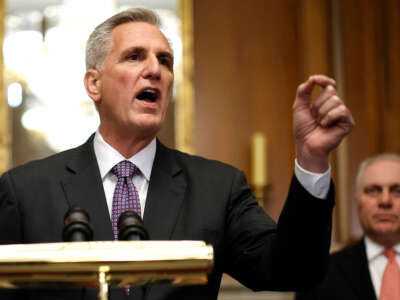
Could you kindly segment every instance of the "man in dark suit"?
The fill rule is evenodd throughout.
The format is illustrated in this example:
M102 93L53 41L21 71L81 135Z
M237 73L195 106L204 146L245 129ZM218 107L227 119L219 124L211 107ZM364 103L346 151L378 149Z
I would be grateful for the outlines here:
M173 54L167 40L160 30L158 18L153 12L143 9L121 12L98 26L89 38L86 53L87 72L85 76L85 86L99 113L101 121L98 131L83 145L42 160L33 162L6 172L0 180L0 242L7 243L57 242L61 240L63 216L72 204L78 204L90 214L95 240L113 240L112 224L118 216L114 208L119 179L114 170L122 162L135 169L133 177L125 182L133 192L135 203L152 240L203 240L214 245L215 265L206 286L169 287L158 285L136 288L129 296L120 289L111 290L111 299L216 299L223 271L253 290L296 290L311 286L320 280L326 266L330 242L331 216L334 200L334 189L331 183L328 158L329 154L350 131L354 123L349 112L336 93L334 80L322 75L315 75L299 86L294 106L294 129L296 140L296 166L287 201L277 225L256 203L242 172L228 165L168 149L155 139L163 120L172 94L173 74ZM88 289L77 291L54 291L40 290L22 291L20 296L26 299L96 299L95 291ZM311 94L315 85L322 86L322 91L311 105ZM306 267L310 272L304 277Z
M296 300L332 300L336 299L361 300L383 300L400 299L400 277L396 284L385 284L385 275L389 260L384 253L384 249L392 249L395 253L395 262L397 262L397 273L400 273L398 265L400 261L400 156L396 154L381 154L364 161L360 166L356 182L356 194L360 221L366 236L354 245L335 253L331 256L327 275L321 285L309 291L297 295Z

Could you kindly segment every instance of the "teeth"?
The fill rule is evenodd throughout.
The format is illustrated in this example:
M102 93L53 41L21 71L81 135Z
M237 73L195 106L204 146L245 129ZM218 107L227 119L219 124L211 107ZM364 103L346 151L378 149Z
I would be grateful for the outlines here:
M153 90L151 89L148 89L144 90L144 92L151 93L155 95L157 93Z

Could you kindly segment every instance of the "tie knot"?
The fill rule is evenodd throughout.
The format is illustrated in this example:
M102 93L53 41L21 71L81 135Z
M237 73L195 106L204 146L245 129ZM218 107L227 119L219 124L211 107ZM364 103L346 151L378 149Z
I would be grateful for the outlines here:
M395 258L395 254L396 254L394 250L392 249L386 249L384 250L384 254L389 260L393 260Z
M115 165L112 169L112 173L116 175L119 178L123 178L127 177L132 178L135 173L138 172L138 168L131 162L126 160L124 160Z

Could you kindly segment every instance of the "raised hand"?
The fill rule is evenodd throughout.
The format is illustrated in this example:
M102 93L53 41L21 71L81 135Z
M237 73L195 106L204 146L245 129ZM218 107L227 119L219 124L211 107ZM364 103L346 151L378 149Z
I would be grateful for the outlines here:
M296 155L298 163L305 169L312 172L321 173L327 170L329 165L329 153L338 146L343 138L349 133L354 125L354 121L350 112L337 94L336 89L336 82L332 79L323 75L314 75L309 77L307 81L299 85L293 107L293 116L294 132L296 143ZM313 101L311 95L316 85L320 86L322 90Z

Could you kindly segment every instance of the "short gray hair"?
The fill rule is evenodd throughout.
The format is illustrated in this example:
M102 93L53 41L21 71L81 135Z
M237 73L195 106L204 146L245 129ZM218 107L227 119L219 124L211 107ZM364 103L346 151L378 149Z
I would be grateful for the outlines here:
M363 177L366 170L369 166L378 161L387 160L396 161L400 163L400 155L396 153L380 153L382 154L375 155L366 159L360 164L356 178L355 191L355 196L357 197L359 193L360 190Z
M132 9L128 9L117 14L111 17L96 27L89 37L86 48L86 70L91 69L95 69L102 71L105 59L111 50L112 48L112 42L111 33L114 28L122 24L132 22L145 22L160 28L161 24L159 16L151 10L143 8L134 8Z

